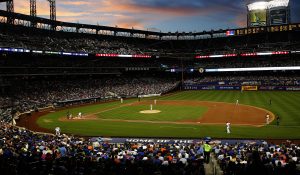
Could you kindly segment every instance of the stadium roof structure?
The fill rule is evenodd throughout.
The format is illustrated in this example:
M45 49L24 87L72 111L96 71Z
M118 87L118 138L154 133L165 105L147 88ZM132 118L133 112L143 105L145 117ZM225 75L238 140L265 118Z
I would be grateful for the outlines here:
M87 29L91 29L101 31L99 30L111 31L115 33L122 32L126 32L131 34L135 34L152 35L163 37L164 36L192 36L203 35L208 34L209 35L213 33L226 33L227 30L210 31L196 32L187 32L189 33L183 32L177 32L173 33L169 32L168 33L160 32L148 31L144 30L132 29L120 28L116 27L102 26L97 25L83 24L73 23L69 22L55 21L49 19L37 17L33 17L31 16L18 13L14 13L8 12L4 10L0 10L0 16L5 17L11 17L11 18L25 21L30 22L34 22L47 25L62 26L74 28L79 29L83 28Z
M73 23L69 22L56 21L49 19L22 14L18 13L10 12L4 10L0 10L0 23L5 24L29 27L36 28L36 29L53 30L59 32L68 32L81 33L101 35L114 36L130 37L150 39L167 40L193 40L198 39L217 38L231 36L252 34L261 33L272 32L287 31L300 30L300 24L291 24L276 26L271 26L257 27L234 29L223 29L207 31L197 32L159 32L124 28L105 26L86 24ZM13 19L13 23L8 22L9 19ZM32 27L32 23L36 24L36 26Z

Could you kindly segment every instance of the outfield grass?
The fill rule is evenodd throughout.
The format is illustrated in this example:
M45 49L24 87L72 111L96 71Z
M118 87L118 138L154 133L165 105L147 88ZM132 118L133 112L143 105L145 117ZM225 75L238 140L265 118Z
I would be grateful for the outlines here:
M239 99L239 103L242 104L250 105L266 109L273 112L276 116L280 116L281 122L280 120L280 125L285 126L300 126L300 92L273 91L268 91L264 92L260 91L256 92L257 91L247 91L242 93L238 91L183 91L185 92L177 93L171 96L167 96L160 98L163 100L186 100L209 101L214 101L221 102L236 103L236 100ZM272 102L271 106L269 102L270 98ZM271 124L275 125L275 121Z
M87 121L65 122L58 121L58 118L66 115L67 110L51 113L42 117L37 121L38 125L49 129L53 129L58 126L62 128L62 132L78 134L78 135L99 136L124 136L147 137L197 137L210 136L216 138L266 138L289 139L300 139L300 92L252 92L226 91L184 91L159 98L159 100L184 100L213 101L235 103L238 98L240 103L264 108L281 117L280 126L276 126L274 122L270 125L259 128L242 126L232 126L232 134L229 135L225 133L225 126L221 125L217 125L213 126L209 125L187 125L165 124L141 123L131 123L104 121ZM124 116L122 119L131 119L137 117L136 112L147 106L141 106L137 108L119 108L98 114L102 118L115 118L120 119L120 113ZM74 114L81 112L84 114L92 114L102 110L109 109L120 106L120 102L114 102L77 108L69 110ZM184 117L184 115L177 115L186 113L191 117L195 116L203 112L207 109L203 109L196 111L192 108L183 107L181 108L173 107L170 111L178 116ZM151 120L166 120L165 116L153 116L150 117ZM131 103L137 100L126 100L125 103ZM270 99L272 100L272 105L268 104ZM190 114L196 114L190 116Z

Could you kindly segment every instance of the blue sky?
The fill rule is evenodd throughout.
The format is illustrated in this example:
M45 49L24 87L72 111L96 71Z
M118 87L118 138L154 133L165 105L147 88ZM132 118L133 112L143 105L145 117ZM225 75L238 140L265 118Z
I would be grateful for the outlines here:
M80 23L93 24L131 28L168 32L183 31L189 32L192 31L214 30L221 29L245 27L246 25L246 11L245 0L161 0L57 0L57 20ZM47 0L37 0L37 10L38 16L49 18L49 7ZM21 13L29 14L29 0L15 0L15 11ZM300 22L300 7L299 0L290 0L292 7L292 22ZM1 3L1 9L5 9L5 4Z

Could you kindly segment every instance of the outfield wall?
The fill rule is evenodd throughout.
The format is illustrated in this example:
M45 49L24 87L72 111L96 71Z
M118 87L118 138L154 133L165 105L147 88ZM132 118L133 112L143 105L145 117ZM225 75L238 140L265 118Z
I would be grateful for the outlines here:
M183 84L183 89L186 90L241 90L246 88L244 87L251 87L249 86L237 86L213 85L197 85L185 84L184 86ZM257 90L263 91L264 90L284 91L300 91L300 86L250 86L252 87L257 87ZM251 90L256 89L254 88Z

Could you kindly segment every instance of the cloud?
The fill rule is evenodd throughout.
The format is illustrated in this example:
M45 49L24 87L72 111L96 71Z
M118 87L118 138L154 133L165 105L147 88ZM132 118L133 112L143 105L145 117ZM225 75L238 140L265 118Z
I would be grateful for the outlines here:
M90 5L93 3L86 1L63 1L61 2L60 3L60 4L67 5L79 6L86 5Z
M170 0L98 0L60 0L55 2L57 3L57 19L63 21L86 23L95 24L99 23L102 25L125 27L131 28L131 27L144 29L151 28L158 28L163 31L168 30L200 31L205 29L218 27L222 28L233 27L242 27L246 26L246 8L244 0ZM45 0L37 0L37 10L38 16L49 18L49 3ZM29 0L20 0L15 2L15 6L16 12L29 14ZM298 9L292 8L293 15L296 20L300 20L297 16L300 16L299 4L295 3Z
M244 15L246 14L241 14L243 15L237 15L233 22L235 24L237 25L235 26L242 27L246 27L247 25L247 16Z

